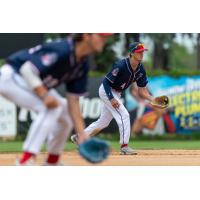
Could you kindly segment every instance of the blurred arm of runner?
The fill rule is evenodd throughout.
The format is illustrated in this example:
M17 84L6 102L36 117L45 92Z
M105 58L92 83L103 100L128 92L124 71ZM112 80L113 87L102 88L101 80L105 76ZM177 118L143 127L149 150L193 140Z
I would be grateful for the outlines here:
M56 108L59 104L56 98L48 94L48 89L44 86L42 81L39 76L39 75L35 69L37 68L29 61L27 61L21 66L20 73L23 77L27 83L30 87L41 100L43 101L47 108L53 109L51 108Z
M75 130L78 135L78 142L79 144L85 141L88 137L85 133L84 135L85 124L82 116L81 111L79 100L79 96L71 94L68 94L67 97L68 101L68 105L69 113L72 119L75 129Z
M59 106L59 103L55 97L48 94L48 90L45 86L41 85L42 86L39 86L35 88L34 87L34 91L37 95L38 96L40 97L46 106L47 108L51 109L55 108Z

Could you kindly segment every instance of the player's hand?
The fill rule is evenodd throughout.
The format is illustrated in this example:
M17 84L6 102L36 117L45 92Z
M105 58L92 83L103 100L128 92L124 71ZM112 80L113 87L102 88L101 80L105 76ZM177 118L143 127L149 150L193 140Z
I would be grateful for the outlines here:
M115 108L119 108L120 107L120 103L115 99L113 98L111 101L112 106Z
M89 136L84 133L79 133L78 136L77 140L78 144L80 144L84 142L88 139L89 139Z
M40 85L42 86L39 86L35 88L34 87L34 91L37 95L44 103L46 106L46 107L51 109L55 108L59 106L59 103L56 98L48 94L48 90L44 85Z
M51 109L55 108L59 106L59 103L55 97L48 95L43 99L43 101L47 108Z

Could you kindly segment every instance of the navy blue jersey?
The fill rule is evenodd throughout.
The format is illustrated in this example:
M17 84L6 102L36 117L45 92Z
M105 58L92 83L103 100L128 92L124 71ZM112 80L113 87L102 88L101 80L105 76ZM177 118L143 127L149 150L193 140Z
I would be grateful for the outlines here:
M121 92L126 89L134 82L136 82L138 87L144 87L146 86L148 82L147 79L146 72L142 64L143 63L139 63L135 71L134 72L130 64L129 58L127 58L119 61L114 64L111 71L106 75L103 81L104 87L106 92L109 99L111 99L114 97L113 96L110 90L106 88L106 85L108 85L112 88L120 92Z
M63 82L66 84L67 91L72 93L81 94L86 92L87 79L87 75L89 70L88 58L84 58L81 62L77 63L75 56L74 47L73 41L70 39L66 40L66 39L43 44L44 45L39 45L33 48L21 50L13 54L7 58L7 63L13 67L15 71L19 73L20 68L26 61L30 61L33 65L37 71L44 84L48 89L53 88L57 86Z

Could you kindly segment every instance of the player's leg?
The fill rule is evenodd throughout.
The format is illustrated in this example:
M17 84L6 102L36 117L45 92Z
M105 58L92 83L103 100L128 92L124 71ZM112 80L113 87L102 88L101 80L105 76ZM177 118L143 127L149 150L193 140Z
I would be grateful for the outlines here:
M107 108L112 114L118 125L120 134L120 143L123 147L123 145L127 145L129 143L130 133L130 120L128 111L126 109L122 103L119 99L117 99L121 105L120 106L118 109L113 109L112 105L111 104L109 105L110 102L107 102L106 107L107 105Z
M60 124L60 126L58 128L57 132L51 133L49 138L48 136L47 146L48 148L48 156L45 164L48 165L59 165L60 163L60 157L64 149L65 144L72 130L73 126L70 126L70 122L69 124Z
M39 152L42 145L46 140L47 139L49 134L58 130L59 123L63 113L63 109L64 109L61 103L59 103L61 104L57 107L53 109L48 109L46 108L44 112L39 113L36 119L31 126L29 130L28 135L23 147L25 151L27 151L32 152L36 154ZM53 96L59 101L58 95L56 91L55 90L51 90L49 93Z
M56 130L49 135L48 138L47 142L48 152L48 157L46 163L48 165L55 165L59 164L59 160L60 156L64 149L64 146L73 128L73 124L67 108L67 103L66 99L63 98L62 102L64 107L62 115L60 119L59 118L59 123L58 130Z
M88 135L93 136L100 132L103 129L107 127L110 123L113 117L111 112L107 108L104 102L102 102L101 111L101 113L99 119L91 124L86 128L85 128L84 132Z
M9 100L21 107L27 108L27 109L36 111L37 112L41 113L45 111L45 107L43 103L29 88L26 83L19 75L14 72L10 65L5 65L1 67L0 87L0 94ZM24 152L23 157L25 160L29 160L30 158L35 156L33 152Z
M1 68L0 87L0 93L5 97L18 105L18 106L33 110L38 112L38 115L35 121L33 121L29 130L28 135L24 144L24 153L20 161L22 164L29 160L30 158L35 156L39 151L42 144L46 138L49 133L58 125L57 118L60 117L60 113L62 113L62 109L59 107L55 109L50 110L46 109L44 104L29 88L23 78L16 74L10 66L6 65Z
M7 65L3 65L1 69L0 82L0 94L7 99L11 101L17 105L24 108L38 112L40 112L45 109L45 107L42 101L35 95L33 91L31 91L24 80L19 75L15 73L11 67L12 66Z
M89 136L93 136L99 133L100 131L108 126L113 118L112 114L106 106L104 102L102 101L101 109L101 113L99 119L91 124L87 127L84 130L85 133ZM77 135L75 134L71 136L71 141L76 144L77 144Z
M47 109L43 112L39 112L37 118L33 121L29 130L25 141L23 146L23 150L24 152L20 160L20 164L26 164L31 157L35 157L39 152L41 148L42 145L46 140L49 134L57 129L59 123L59 119L62 112L62 108L58 107L50 110Z
M121 153L123 153L123 149L125 151L124 154L136 154L136 151L135 151L128 147L128 145L130 137L130 119L129 114L127 110L120 99L120 94L114 91L113 92L114 98L120 103L120 107L117 109L116 109L113 107L108 99L104 89L102 85L100 88L100 98L104 101L105 105L110 112L111 112L117 123L119 128L120 135Z

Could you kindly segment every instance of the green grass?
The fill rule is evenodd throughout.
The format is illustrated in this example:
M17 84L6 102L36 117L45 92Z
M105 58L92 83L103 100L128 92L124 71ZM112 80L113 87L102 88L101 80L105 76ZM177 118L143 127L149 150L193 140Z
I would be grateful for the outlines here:
M136 149L194 149L199 149L200 151L200 141L131 141L129 144L130 146L135 148ZM119 145L118 142L113 142L112 140L111 144L112 148L117 149L119 149Z
M183 149L200 150L200 141L193 141L195 140L187 141L137 141L139 140L134 141L132 140L129 145L132 147L134 147L136 149ZM23 143L18 141L8 141L6 142L0 142L0 151L1 153L5 152L21 152L22 146ZM65 146L65 150L67 151L71 151L76 149L75 145L74 145L70 142L68 142ZM117 150L119 149L119 145L118 141L111 141L110 143L112 148ZM41 149L44 151L45 149L46 148Z
M22 151L22 147L23 143L22 141L10 141L2 142L1 140L0 145L0 153L6 152L4 153L11 152L20 152ZM68 142L65 146L65 150L70 151L75 149L75 145L70 142ZM45 151L45 147L44 148L43 146L42 151Z

